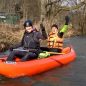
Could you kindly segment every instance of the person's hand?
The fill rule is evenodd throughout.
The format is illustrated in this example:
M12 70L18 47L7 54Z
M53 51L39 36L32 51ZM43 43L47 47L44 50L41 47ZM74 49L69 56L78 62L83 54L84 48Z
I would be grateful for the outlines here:
M40 26L42 29L44 27L42 23L41 22Z
M70 20L69 16L65 16L65 23L67 26Z
M45 29L45 28L41 22L40 27L43 32Z

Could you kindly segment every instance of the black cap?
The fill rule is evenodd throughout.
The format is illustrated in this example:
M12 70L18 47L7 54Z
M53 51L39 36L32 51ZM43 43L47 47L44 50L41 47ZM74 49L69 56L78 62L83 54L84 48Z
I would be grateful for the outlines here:
M26 20L24 24L24 28L25 27L33 26L32 21L30 20Z

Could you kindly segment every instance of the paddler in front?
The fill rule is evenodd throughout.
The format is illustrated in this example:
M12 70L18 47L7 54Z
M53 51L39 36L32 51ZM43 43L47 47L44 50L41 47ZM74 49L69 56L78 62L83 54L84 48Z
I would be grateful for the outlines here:
M40 29L42 30L42 34L38 31L35 29L34 30L33 24L31 20L27 20L26 22L25 20L24 27L25 31L22 39L20 43L19 44L14 46L10 48L11 52L8 57L6 61L6 63L9 63L16 60L13 60L16 58L14 57L18 57L22 60L20 61L25 61L33 59L36 59L41 51L40 46L40 39L46 39L47 35L46 37L46 33L45 30ZM17 49L15 48L19 48L19 50L14 50L12 49ZM28 52L24 50L30 50Z

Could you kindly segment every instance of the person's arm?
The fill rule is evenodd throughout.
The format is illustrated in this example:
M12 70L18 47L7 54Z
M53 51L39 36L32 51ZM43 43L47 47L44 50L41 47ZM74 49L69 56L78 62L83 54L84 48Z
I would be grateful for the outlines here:
M69 22L69 17L67 15L65 18L65 24L60 31L58 35L59 35L60 38L61 36L61 39L66 31L67 31Z
M45 28L41 22L40 27L42 34L42 39L47 39L47 34Z
M11 51L16 48L21 47L21 43L17 43L19 44L14 45L9 48Z

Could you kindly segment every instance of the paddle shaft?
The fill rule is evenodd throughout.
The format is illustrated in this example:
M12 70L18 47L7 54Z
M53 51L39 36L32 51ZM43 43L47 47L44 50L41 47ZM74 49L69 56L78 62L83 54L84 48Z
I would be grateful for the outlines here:
M64 54L66 53L62 53L54 52L47 52L50 54L58 54L56 55L60 54Z

